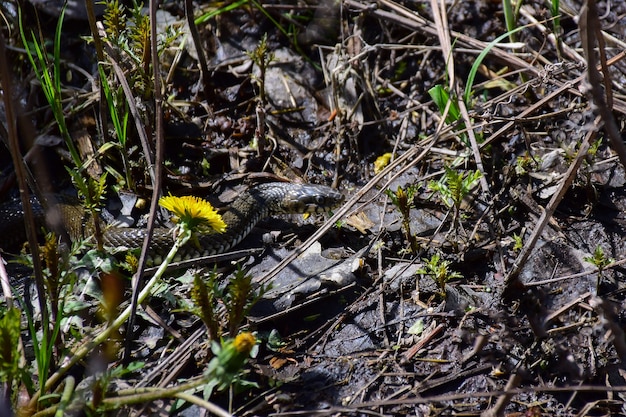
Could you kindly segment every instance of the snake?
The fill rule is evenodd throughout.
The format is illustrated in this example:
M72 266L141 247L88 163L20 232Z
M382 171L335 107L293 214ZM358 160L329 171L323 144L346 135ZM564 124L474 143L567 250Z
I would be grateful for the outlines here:
M322 185L272 182L257 185L249 188L237 197L227 210L221 216L226 225L226 231L222 233L200 234L195 242L190 242L181 248L177 254L175 261L187 260L224 253L240 243L251 231L259 221L267 217L283 214L310 214L328 212L342 203L345 198L338 190ZM24 225L24 215L21 204L13 202L0 206L0 248L5 248L25 240ZM63 200L58 205L62 215L64 227L72 240L87 239L93 234L92 222L82 206L76 203L69 204ZM148 230L144 228L130 228L104 227L103 242L105 246L113 248L134 249L141 247ZM173 245L174 238L169 227L158 226L153 229L153 233L149 250L149 263L153 264L160 263ZM34 209L37 219L41 221L45 214L40 205L35 204Z

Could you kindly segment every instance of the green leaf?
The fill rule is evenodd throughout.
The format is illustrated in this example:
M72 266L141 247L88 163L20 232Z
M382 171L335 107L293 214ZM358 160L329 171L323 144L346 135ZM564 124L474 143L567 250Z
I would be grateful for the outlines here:
M448 113L446 117L446 122L449 124L453 123L457 121L461 118L461 114L460 109L457 102L453 100L450 102L450 97L448 91L441 85L436 85L427 91L434 102L437 106L441 114L443 114L448 102L450 103L450 107Z

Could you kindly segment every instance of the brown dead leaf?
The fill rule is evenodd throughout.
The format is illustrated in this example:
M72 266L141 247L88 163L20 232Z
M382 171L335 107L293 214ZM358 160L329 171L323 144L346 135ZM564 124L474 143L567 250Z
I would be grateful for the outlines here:
M361 212L352 215L347 218L346 224L353 227L363 234L366 234L368 229L371 229L376 224L371 220L369 219L365 213Z

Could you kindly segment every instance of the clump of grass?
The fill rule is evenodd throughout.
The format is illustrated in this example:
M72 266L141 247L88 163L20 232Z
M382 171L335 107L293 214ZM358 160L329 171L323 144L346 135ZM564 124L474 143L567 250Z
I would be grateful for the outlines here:
M134 131L128 129L129 119L133 115L137 132L142 140L144 156L150 166L153 161L152 152L148 144L151 131L151 123L145 122L154 119L154 112L158 110L151 103L154 96L154 78L150 53L151 47L150 23L149 16L142 12L142 4L134 2L132 8L121 5L118 0L108 0L105 4L104 25L108 47L110 66L99 62L98 73L102 90L102 99L106 102L106 106L101 106L102 112L107 112L117 141L108 141L100 147L99 154L105 154L112 148L117 149L123 165L121 171L109 164L104 167L116 180L119 187L134 190L136 185L132 175L134 169L138 164L132 159ZM169 25L163 33L159 33L157 49L159 55L180 38L181 30ZM103 116L103 124L108 120Z
M44 48L45 42L39 39L32 30L28 34L22 23L21 8L19 11L19 26L21 38L29 61L57 123L59 131L70 153L73 162L76 167L80 167L82 163L67 126L63 105L63 96L61 80L62 73L60 52L61 48L61 38L65 9L61 13L58 20L55 32L53 46L53 53L51 57Z

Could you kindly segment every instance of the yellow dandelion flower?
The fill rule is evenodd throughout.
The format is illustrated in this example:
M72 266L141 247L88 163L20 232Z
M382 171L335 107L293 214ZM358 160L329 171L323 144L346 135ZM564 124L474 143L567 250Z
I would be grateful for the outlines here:
M176 217L175 222L185 224L191 231L197 228L208 229L222 234L226 229L226 225L221 217L210 203L200 198L192 196L183 196L179 197L170 195L162 197L159 201L160 205L173 213Z
M242 332L235 337L234 342L234 346L238 353L242 353L246 355L249 355L253 347L255 346L256 342L255 336L251 333L247 332Z

